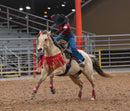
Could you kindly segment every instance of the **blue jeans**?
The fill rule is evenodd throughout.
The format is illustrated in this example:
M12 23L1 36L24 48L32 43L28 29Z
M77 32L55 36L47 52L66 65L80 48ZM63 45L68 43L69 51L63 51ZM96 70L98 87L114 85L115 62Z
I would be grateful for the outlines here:
M58 41L61 39L63 39L68 42L70 48L72 52L80 61L84 61L84 58L78 50L77 51L76 45L76 41L73 33L72 33L68 35L61 35L56 38L57 42Z

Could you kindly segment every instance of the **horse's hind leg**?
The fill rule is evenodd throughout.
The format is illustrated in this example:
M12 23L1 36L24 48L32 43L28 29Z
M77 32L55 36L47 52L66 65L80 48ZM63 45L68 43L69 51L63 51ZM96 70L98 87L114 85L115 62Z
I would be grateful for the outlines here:
M89 69L88 68L86 72L83 72L83 73L87 79L88 79L92 86L92 96L91 100L95 100L96 99L95 88L95 84L93 74L93 72L88 70L91 70Z
M80 88L78 96L78 99L81 99L82 93L83 84L79 77L75 77L70 74L69 76L73 82L79 86Z

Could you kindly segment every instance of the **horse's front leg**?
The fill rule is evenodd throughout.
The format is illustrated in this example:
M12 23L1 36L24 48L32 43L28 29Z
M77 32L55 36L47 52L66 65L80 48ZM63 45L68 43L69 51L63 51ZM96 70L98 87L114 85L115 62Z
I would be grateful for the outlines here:
M60 67L55 70L51 72L50 79L50 87L52 94L56 94L54 93L56 92L53 84L53 80L54 76L59 76L59 75L64 73L65 69L65 66L61 67Z
M48 72L46 70L42 69L41 74L40 80L38 82L33 90L33 92L30 97L33 98L35 97L35 95L37 92L39 88L41 83L47 78L48 74Z
M58 76L60 74L64 73L64 71L62 67L61 67L57 69L52 72L50 76L50 87L52 94L56 94L54 93L56 92L53 84L53 80L54 76Z
M55 94L55 89L53 83L53 81L54 75L51 75L50 78L50 87L52 94Z

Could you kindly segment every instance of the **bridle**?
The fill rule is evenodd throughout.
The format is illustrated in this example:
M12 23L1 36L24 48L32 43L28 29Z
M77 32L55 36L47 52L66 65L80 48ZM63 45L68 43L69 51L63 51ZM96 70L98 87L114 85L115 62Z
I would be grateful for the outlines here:
M62 56L64 51L63 49L52 36L51 34L50 37L49 35L46 41L45 40L46 44L47 44L48 40L49 40L49 38L53 40L51 41L53 41L49 47L47 47L43 46L45 50L46 49L48 48L48 49L52 48L52 46L53 44L61 50ZM37 35L37 39L41 33L42 35L43 33L43 32L39 32ZM47 46L47 45L46 45L46 46Z
M47 43L49 40L49 35L48 37L45 41L46 44L43 45L44 49L47 49ZM48 48L48 49L52 48L53 43L54 45L54 40L52 44L51 42L51 44ZM43 32L39 32L37 35L37 39L41 33L42 35L43 33Z

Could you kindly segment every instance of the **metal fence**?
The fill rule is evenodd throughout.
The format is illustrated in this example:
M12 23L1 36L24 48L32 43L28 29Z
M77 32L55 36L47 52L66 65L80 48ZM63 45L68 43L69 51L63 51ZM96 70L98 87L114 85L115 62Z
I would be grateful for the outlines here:
M37 62L35 58L33 57L33 53L37 50L35 49L36 47L36 38L7 38L9 39L5 38L7 39L0 39L0 73L1 75L6 74L17 74L21 75L21 73L27 74L31 74L32 72L36 72L37 68Z
M117 34L115 35L95 35L89 36L89 35L81 37L82 39L81 43L82 45L82 49L84 49L87 53L96 55L99 59L100 65L103 67L130 67L130 34L121 34L117 35Z
M5 6L1 4L0 5L0 21L6 24L6 25L8 29L12 28L22 32L25 32L26 34L30 34L34 35L40 31L41 29L41 31L46 29L47 30L51 30L54 34L55 35L57 36L59 33L59 31L56 26L52 20L46 19L42 17L37 16L26 12L20 11L16 9ZM83 6L91 2L93 0L89 0L85 2ZM74 33L76 30L76 28L72 27L71 28L73 31ZM69 17L72 13L65 15ZM82 31L84 33L88 33L90 32Z
M82 49L86 51L87 53L96 55L99 60L100 65L105 68L108 67L108 68L115 67L121 68L122 67L126 67L130 68L130 34L125 34L121 35L104 35L82 36L82 41L78 41L81 42L80 45L82 44ZM21 73L24 74L30 74L38 71L38 61L34 58L33 53L37 52L36 51L37 39L35 38L8 38L2 39L1 37L0 42L0 73L1 75L6 74L11 74L16 73L20 75Z
M42 17L37 16L32 14L20 11L13 8L8 7L0 4L0 19L3 23L3 21L7 23L7 27L10 28L12 28L12 26L18 29L27 33L28 34L34 34L32 33L36 34L39 30L47 29L47 31L52 24L53 26L53 21L46 19ZM53 30L57 30L59 29L55 29Z

